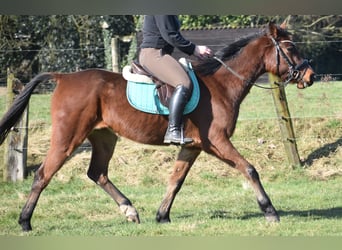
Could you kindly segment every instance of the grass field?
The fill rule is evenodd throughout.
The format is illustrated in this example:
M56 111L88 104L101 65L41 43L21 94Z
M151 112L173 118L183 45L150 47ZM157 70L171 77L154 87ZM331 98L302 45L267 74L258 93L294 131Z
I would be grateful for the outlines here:
M32 182L32 173L25 181L17 183L5 183L0 181L0 235L80 235L84 236L125 235L133 236L138 235L150 236L163 235L171 236L180 235L232 235L257 236L261 235L284 236L342 236L342 201L341 192L342 170L342 99L342 82L325 82L316 84L305 90L299 90L291 86L286 89L288 102L294 125L300 157L304 163L302 167L291 168L287 162L282 143L270 91L254 88L242 105L237 128L232 140L239 150L258 170L266 190L280 214L281 222L277 224L270 224L266 222L258 208L252 191L240 175L221 162L203 153L197 160L176 200L171 213L172 224L160 225L155 222L155 214L163 196L168 176L172 169L172 163L178 150L176 146L156 147L137 144L125 139L120 140L110 166L110 178L131 200L140 213L141 224L137 225L127 222L108 195L86 178L86 172L91 150L87 143L69 160L42 194L32 219L33 231L28 233L22 233L17 221L21 208L25 202ZM34 167L42 161L49 143L49 95L34 95L31 100L30 113L29 157L27 165ZM4 109L4 98L0 98L0 115ZM0 158L3 153L0 146Z

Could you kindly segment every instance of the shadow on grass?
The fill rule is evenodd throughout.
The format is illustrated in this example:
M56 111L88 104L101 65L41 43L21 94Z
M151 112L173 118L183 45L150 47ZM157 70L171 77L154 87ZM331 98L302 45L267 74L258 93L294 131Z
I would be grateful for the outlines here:
M304 211L296 210L289 210L285 211L283 210L279 210L278 213L280 217L280 221L282 217L303 217L317 219L338 219L342 218L342 207L333 207L335 208L318 209L302 210ZM257 217L263 217L263 216L262 212L258 213L252 213L241 216L235 216L231 214L227 211L221 210L211 211L212 215L211 214L210 219L237 219L246 220Z
M294 210L284 211L282 210L278 211L278 212L280 216L286 216L305 217L312 217L318 219L337 219L342 218L342 207L332 207L334 208L318 209L313 209L300 211L298 210Z
M307 166L311 166L315 160L319 159L323 157L328 157L331 153L336 151L338 147L342 146L342 137L335 142L327 144L315 150L309 154L307 158L303 163L309 165Z

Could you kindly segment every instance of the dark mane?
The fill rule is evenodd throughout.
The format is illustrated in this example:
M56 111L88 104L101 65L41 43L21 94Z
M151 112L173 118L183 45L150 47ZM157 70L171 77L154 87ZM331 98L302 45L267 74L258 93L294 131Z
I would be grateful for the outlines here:
M214 56L222 60L223 61L229 60L236 56L241 50L242 49L253 40L262 35L259 31L258 33L252 34L245 37L243 37L231 44L216 52ZM193 65L195 71L201 75L211 75L213 74L220 68L221 64L216 59L212 58L208 58L208 59L201 61Z

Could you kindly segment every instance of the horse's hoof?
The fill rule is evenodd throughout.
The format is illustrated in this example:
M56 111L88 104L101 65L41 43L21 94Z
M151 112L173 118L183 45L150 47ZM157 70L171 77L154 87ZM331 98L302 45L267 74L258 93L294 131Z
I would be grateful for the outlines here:
M19 220L18 222L21 226L23 231L26 232L31 231L32 229L32 227L29 221L25 221Z
M280 222L280 219L278 215L276 214L266 214L265 217L267 222L273 223L277 223Z
M267 222L280 222L280 219L278 214L276 210L273 206L274 205L270 204L267 206L262 206L259 202L259 205L262 211L264 211L264 215L265 217Z
M138 224L140 223L139 215L138 214L136 210L133 206L129 205L120 205L120 209L125 215L128 221L134 222Z
M138 214L134 215L131 215L127 216L127 221L133 222L139 224L140 224L140 219Z
M169 219L160 219L162 220L157 220L158 223L163 224L171 223L171 220Z
M158 213L156 217L156 221L159 223L163 224L167 223L171 223L171 221L169 217L170 216L162 216Z

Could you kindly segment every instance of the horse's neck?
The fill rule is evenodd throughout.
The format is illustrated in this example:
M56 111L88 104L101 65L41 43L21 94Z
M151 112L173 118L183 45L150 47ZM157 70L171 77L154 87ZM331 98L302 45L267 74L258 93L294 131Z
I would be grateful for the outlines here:
M263 59L264 61L264 55L265 51L260 46L248 44L241 52L240 55L233 59L231 62L232 67L234 67L243 80L244 84L250 85L254 83L265 71L264 64Z
M248 49L245 48L238 57L226 62L229 67L236 72L236 75L230 72L224 67L222 67L223 73L225 76L221 79L226 79L221 83L224 84L228 95L232 96L236 101L241 103L253 85L256 80L265 72L264 65L262 57L262 53L259 51L255 53L251 53Z

